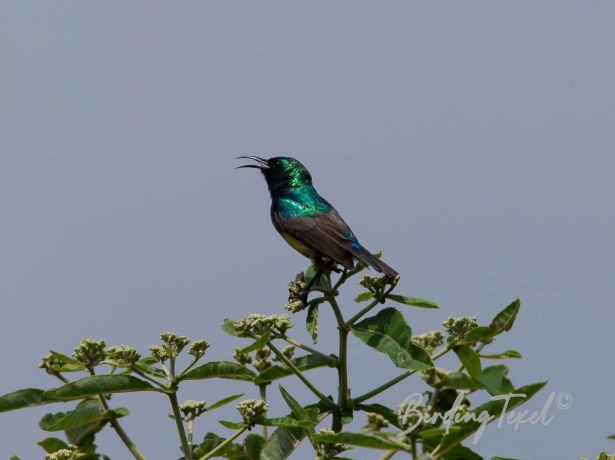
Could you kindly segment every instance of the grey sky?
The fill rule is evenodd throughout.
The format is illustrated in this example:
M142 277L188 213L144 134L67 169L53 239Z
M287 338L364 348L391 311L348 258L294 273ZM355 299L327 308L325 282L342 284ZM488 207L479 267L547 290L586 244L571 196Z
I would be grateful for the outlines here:
M241 344L218 329L223 319L255 312L278 313L285 302L287 282L306 262L280 239L268 220L269 199L263 179L253 171L233 169L239 154L289 154L302 160L311 170L318 190L337 207L368 249L385 251L386 260L402 274L399 292L438 300L441 311L408 310L407 318L417 332L437 327L448 315L472 314L484 322L518 296L523 308L513 331L498 341L493 350L519 349L525 359L509 363L515 385L548 379L550 385L527 407L539 410L551 390L571 393L574 404L567 412L555 410L551 426L489 429L476 449L483 454L520 458L575 458L615 447L605 436L614 432L612 333L615 320L613 271L615 74L613 56L615 3L605 1L427 2L158 2L39 2L5 1L0 9L0 252L0 304L4 313L0 328L0 395L21 387L57 385L35 366L50 347L68 353L82 337L105 338L109 344L129 343L145 350L166 329L211 341L211 359L228 359L233 346ZM177 458L177 443L165 401L152 395L114 398L133 412L124 425L151 459ZM0 458L15 450L25 459L40 457L38 419L49 407L0 415ZM353 389L357 394L399 373L387 359L351 341ZM189 384L181 398L212 400L249 387L223 382ZM384 394L384 400L393 405L424 386L415 379ZM115 459L128 456L110 431L97 442ZM333 325L323 325L322 349L333 352ZM206 428L225 433L214 421L232 416L231 410L207 417ZM287 381L287 388L306 404L312 400L299 384ZM333 375L327 371L316 374L334 391ZM350 290L343 308L355 309ZM297 319L297 333L303 338L302 317Z

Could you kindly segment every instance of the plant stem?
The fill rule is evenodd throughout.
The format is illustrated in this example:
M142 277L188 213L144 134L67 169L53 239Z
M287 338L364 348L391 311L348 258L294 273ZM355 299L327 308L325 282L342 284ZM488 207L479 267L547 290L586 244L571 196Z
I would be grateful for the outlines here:
M327 301L330 303L338 324L339 340L339 359L337 364L338 374L338 413L333 413L333 418L332 429L336 432L340 432L343 428L343 424L341 418L343 411L349 408L348 368L347 349L347 339L350 328L345 322L339 306L335 297L335 291L332 291L327 297Z
M178 377L180 380L200 359L201 358L194 357L190 364L185 367L187 368L184 368Z
M232 435L220 444L214 449L205 455L199 458L198 460L207 460L213 457L230 443L246 431L249 427L244 427L237 431Z
M338 403L343 410L349 407L348 394L349 390L348 385L347 347L348 329L341 329L339 332L340 349L339 350L340 357L339 364L339 398Z
M122 427L116 418L111 413L109 421L112 426L122 441L135 458L139 460L145 460L145 458L141 452L137 448ZM105 400L104 396L100 395L98 397L101 405L105 412L109 413L109 408Z
M259 389L261 401L262 400L266 402L267 400L267 384L259 384ZM267 427L266 425L262 425L261 429L262 431L262 436L266 441L268 437L268 432Z
M183 452L186 460L192 460L192 448L188 441L182 420L177 397L176 392L167 393L173 410L174 417L181 442Z
M291 338L286 336L276 336L273 338L279 338L294 346L302 349L306 351L319 356L326 360L332 364L337 364L337 359L334 358L306 345Z
M388 451L384 454L377 459L379 460L388 460L394 456L398 451L394 450L389 450L391 451Z
M266 343L273 353L292 370L303 383L325 404L331 408L332 401L321 393L303 374L298 368L271 343L271 341Z
M342 315L341 310L334 295L330 292L328 296L327 295L327 300L330 304L333 310L336 320L338 324L338 328L343 328L345 323ZM341 355L340 358L341 360Z
M97 396L100 405L104 412L108 413L110 417L109 421L118 436L127 448L137 460L145 460L145 458L141 452L137 448L128 435L124 430L119 422L111 412L103 394ZM95 375L95 370L92 368L88 369L91 376ZM63 376L57 375L62 381L68 381Z
M147 380L155 384L159 387L166 390L167 386L166 385L154 378L135 368L131 369L137 374Z
M387 382L372 390L354 399L354 403L360 403L388 389L413 374L417 372L416 370L409 370L405 372ZM432 361L436 360L448 352L451 348L447 346L439 351L431 355Z
M349 327L353 325L362 317L379 304L383 301L386 297L396 286L390 286L387 290L377 297L368 305L356 314L345 323Z

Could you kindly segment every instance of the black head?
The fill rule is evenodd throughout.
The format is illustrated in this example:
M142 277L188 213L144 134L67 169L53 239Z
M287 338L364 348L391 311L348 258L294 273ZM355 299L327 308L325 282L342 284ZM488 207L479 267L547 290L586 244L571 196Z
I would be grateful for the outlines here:
M272 194L278 193L295 188L307 187L312 185L312 180L309 171L296 159L289 157L274 157L266 159L255 156L241 156L237 158L253 159L258 164L241 166L238 168L253 168L260 169L266 179L269 190Z

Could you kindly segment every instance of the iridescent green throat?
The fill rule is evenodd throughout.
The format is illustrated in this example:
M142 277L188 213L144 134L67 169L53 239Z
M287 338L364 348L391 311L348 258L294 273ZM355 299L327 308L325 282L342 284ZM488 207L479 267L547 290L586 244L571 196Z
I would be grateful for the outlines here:
M273 201L272 205L282 214L284 218L288 218L304 216L314 217L328 212L333 209L331 205L317 193L311 184L306 186L289 189L279 194Z

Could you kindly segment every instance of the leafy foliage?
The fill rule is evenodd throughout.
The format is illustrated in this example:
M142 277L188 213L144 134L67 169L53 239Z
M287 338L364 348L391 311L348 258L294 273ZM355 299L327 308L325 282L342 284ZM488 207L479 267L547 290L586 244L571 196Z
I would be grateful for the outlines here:
M103 340L84 339L70 357L54 350L44 357L39 367L62 381L62 386L50 389L26 388L0 397L0 413L40 405L74 401L72 408L63 412L48 412L38 423L43 432L63 433L64 438L47 437L38 443L48 456L99 460L108 458L97 452L96 434L108 427L114 429L132 456L137 459L145 458L120 425L120 419L128 415L126 407L110 407L111 396L117 393L146 392L168 398L182 450L183 459L192 460L219 457L240 460L275 460L288 458L301 443L310 443L317 459L342 458L343 452L354 448L383 450L387 459L398 451L417 459L419 450L438 460L483 459L478 453L463 444L466 439L481 432L485 422L481 414L495 414L515 408L535 395L547 382L514 387L505 364L486 365L486 360L520 359L521 355L516 349L490 353L484 351L499 335L511 329L520 310L520 302L516 300L495 315L486 326L469 317L450 318L442 324L444 331L430 331L416 336L401 310L387 304L433 309L439 306L430 300L395 293L399 278L364 276L359 283L366 289L355 298L358 311L341 308L338 302L339 288L365 268L360 262L354 269L343 271L335 281L328 272L313 283L312 292L321 293L309 302L301 295L307 282L317 271L311 266L289 283L289 302L285 309L296 315L305 314L306 329L313 343L318 341L319 309L327 304L333 311L339 336L339 355L326 353L299 342L288 334L292 324L287 314L263 315L254 314L238 320L226 319L222 328L225 332L244 341L243 347L235 349L234 361L202 361L210 343L202 339L191 342L188 338L171 332L161 334L161 343L149 347L150 355L142 357L140 351L125 345L107 348ZM261 398L242 400L237 406L240 416L235 420L221 420L218 429L234 430L228 436L209 432L199 441L193 439L193 426L210 412L241 398L244 394L232 394L208 405L203 401L188 400L180 404L176 396L183 381L228 379L246 383ZM348 341L354 339L388 358L403 373L361 395L351 396L347 357ZM383 392L416 373L423 379L425 401L419 403L406 401L397 407L389 407L373 400ZM271 416L265 399L272 398L271 385L282 378L297 378L313 395L315 404L302 404L282 386L278 386L279 396L290 412ZM337 374L337 388L320 388L310 378L313 368ZM449 352L457 357L460 367L448 370L436 367L435 362ZM366 416L367 424L362 432L345 431L345 425L359 416ZM474 408L466 394L481 393L486 402ZM503 399L492 398L512 393L527 395L511 399L505 407ZM324 420L330 420L330 428L321 428ZM454 421L448 426L442 421L447 417ZM248 432L258 427L260 434ZM183 368L178 364L188 358Z

